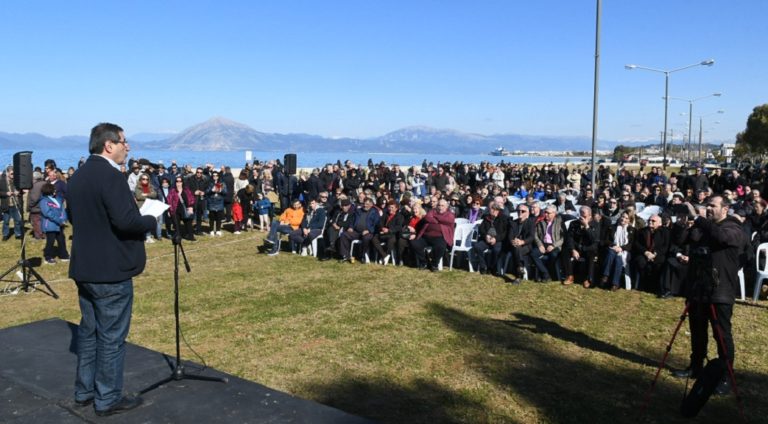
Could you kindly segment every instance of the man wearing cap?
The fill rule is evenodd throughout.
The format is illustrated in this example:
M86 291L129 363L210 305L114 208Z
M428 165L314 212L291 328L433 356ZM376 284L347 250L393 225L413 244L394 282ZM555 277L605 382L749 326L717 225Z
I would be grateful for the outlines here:
M371 241L379 228L380 218L379 212L374 207L374 202L371 197L366 197L361 207L356 209L351 224L340 236L340 253L343 261L349 260L350 262L354 262L356 258L352 255L351 246L353 241L359 240L361 243L360 255L364 258L370 247Z
M327 244L326 254L321 260L330 260L333 254L337 252L337 242L341 233L345 232L352 224L355 210L351 201L344 195L339 201L339 205L331 210L331 217L327 227L326 234L324 238Z
M490 206L488 214L483 217L482 221L478 227L478 240L471 250L473 260L477 265L478 270L482 275L490 270L497 274L499 270L497 263L507 236L508 222L508 218L502 214L503 206L494 202Z
M138 162L133 162L131 168L131 172L127 178L129 188L132 193L134 192L139 179L141 173L140 170L140 166Z

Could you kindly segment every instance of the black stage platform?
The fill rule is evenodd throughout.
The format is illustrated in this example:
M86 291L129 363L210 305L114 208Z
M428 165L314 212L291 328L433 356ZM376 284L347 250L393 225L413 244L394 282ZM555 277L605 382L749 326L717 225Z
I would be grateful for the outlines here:
M59 424L91 422L150 423L365 423L369 421L317 403L297 398L209 368L202 372L203 375L229 378L229 384L187 380L172 382L143 395L145 404L135 410L110 417L97 417L91 407L77 408L73 400L73 384L75 375L76 357L73 347L76 325L59 319L53 319L0 330L0 423L15 423ZM170 374L171 368L166 355L128 343L125 372L125 391L130 393L139 391ZM186 363L188 373L196 372L202 367L193 363Z

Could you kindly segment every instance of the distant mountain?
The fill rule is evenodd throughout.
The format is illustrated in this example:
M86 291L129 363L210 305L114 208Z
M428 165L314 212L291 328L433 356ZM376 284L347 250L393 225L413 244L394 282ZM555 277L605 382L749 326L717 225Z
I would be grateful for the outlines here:
M176 133L152 133L145 132L141 133L132 134L127 137L130 142L134 142L143 143L160 141L165 140L172 138L178 134Z
M127 139L145 149L201 151L240 151L244 150L265 151L326 152L399 153L424 153L447 152L461 154L483 154L500 147L512 151L591 151L591 139L587 137L564 136L560 137L511 134L485 135L419 126L407 127L377 137L365 139L345 138L330 138L308 134L281 134L260 132L244 124L220 117L216 117L188 128L177 134L159 133L137 133ZM24 134L0 133L0 148L70 148L87 144L88 137L76 136L53 138L33 133ZM601 150L611 150L620 143L612 141L600 141L597 148Z
M87 145L88 137L84 136L67 136L56 138L47 137L41 134L33 133L24 133L24 134L0 132L0 148L25 150L44 149L65 149L81 147Z

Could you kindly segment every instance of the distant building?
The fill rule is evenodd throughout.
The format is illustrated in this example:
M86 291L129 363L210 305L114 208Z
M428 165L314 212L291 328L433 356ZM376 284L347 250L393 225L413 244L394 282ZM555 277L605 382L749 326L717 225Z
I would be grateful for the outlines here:
M726 161L726 162L730 162L733 156L733 151L735 147L735 144L729 143L723 143L720 147L720 155L724 157Z

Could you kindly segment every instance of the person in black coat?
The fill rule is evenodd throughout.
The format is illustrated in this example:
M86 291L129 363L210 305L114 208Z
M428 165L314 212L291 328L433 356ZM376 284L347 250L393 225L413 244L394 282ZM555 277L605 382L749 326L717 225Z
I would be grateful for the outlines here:
M653 214L648 221L647 226L638 231L633 244L632 257L632 262L634 269L639 275L642 282L661 282L661 272L666 260L667 253L670 246L670 235L668 229L662 226L662 220L661 216ZM669 289L660 285L658 295L665 298L671 296Z
M232 209L233 199L236 194L234 191L234 177L229 166L222 166L221 171L221 180L226 187L224 198L225 215L224 219L226 223L232 221Z
M491 203L487 215L483 217L481 222L478 227L478 241L472 248L471 252L474 257L474 262L478 264L478 272L485 273L489 270L498 273L499 268L498 262L508 231L508 219L501 214L503 206L495 203Z
M740 266L739 255L747 241L737 219L727 214L731 206L729 201L721 196L717 195L711 198L707 206L707 218L696 216L693 206L688 202L689 216L694 222L687 241L691 243L689 250L690 254L680 258L683 262L691 264L686 283L686 290L691 338L691 352L689 368L673 373L679 377L697 377L703 368L708 349L708 326L712 325L719 358L727 363L731 369L734 363L735 347L732 334L731 321L735 299L739 286L738 270ZM730 392L728 381L724 378L715 390L716 394L726 394ZM719 343L720 338L716 332L722 332L723 343ZM717 320L711 313L714 308Z
M206 198L206 192L209 186L209 179L204 176L203 169L204 168L198 167L193 175L187 178L185 184L190 190L195 197L194 213L195 217L195 235L203 235L202 224L204 218L204 214L207 209Z
M386 265L390 257L390 253L395 250L405 223L405 217L400 211L397 203L391 198L387 203L386 209L387 211L380 221L380 227L379 232L375 234L372 240L372 244L378 253L383 265ZM402 261L402 257L404 252L404 248L398 250L396 259Z
M584 260L587 269L587 273L586 277L582 283L585 288L589 288L592 284L594 276L594 271L600 239L600 227L595 221L592 216L592 208L585 206L581 206L579 212L579 219L570 221L566 234L563 251L561 255L562 263L566 278L563 284L568 285L573 284L574 280L574 262L579 262Z
M512 273L515 277L512 284L519 282L518 279L523 277L524 269L528 262L528 259L535 242L535 222L536 218L531 217L529 207L524 204L520 204L517 209L518 218L510 221L507 237L508 242L507 246L509 250Z
M103 122L92 129L89 145L91 155L83 166L76 171L69 182L67 198L73 230L69 277L76 282L82 318L77 331L77 369L75 387L75 402L81 405L94 404L97 415L109 415L135 408L141 404L141 398L122 397L125 342L129 330L133 297L133 277L140 274L145 267L146 257L144 246L145 233L156 228L156 219L151 216L141 216L127 182L119 170L119 165L124 163L130 149L121 127Z

